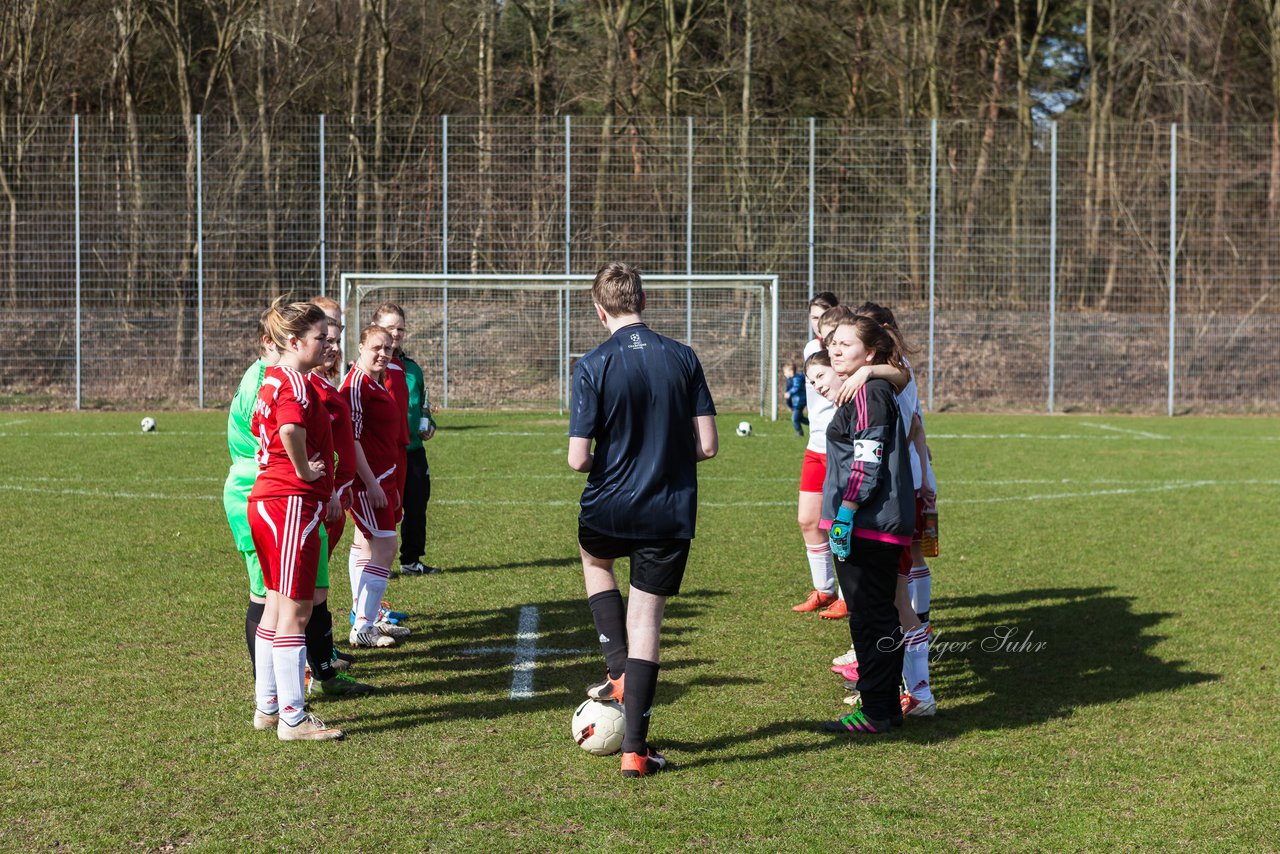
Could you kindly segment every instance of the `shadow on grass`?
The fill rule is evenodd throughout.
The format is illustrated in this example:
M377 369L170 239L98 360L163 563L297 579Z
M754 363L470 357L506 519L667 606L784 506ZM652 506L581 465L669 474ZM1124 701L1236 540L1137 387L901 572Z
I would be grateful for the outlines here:
M361 715L348 729L361 733L404 729L432 723L470 718L489 720L551 709L569 709L581 699L584 687L599 679L603 663L585 598L535 603L539 615L532 697L512 701L514 645L520 608L506 608L453 614L433 620L419 642L412 638L403 646L362 657L360 676L377 685L379 674L409 671L421 674L421 681L378 689L380 695L451 696L458 699L421 708ZM687 682L679 678L680 671L714 664L708 660L682 656L681 652L690 642L683 637L696 629L679 623L702 615L711 599L728 595L723 591L698 590L669 600L663 633L663 673L677 675L662 685L663 702L675 700L691 688L709 685L754 684L760 680L733 676L696 677Z
M445 567L444 571L448 573L481 572L498 570L532 568L581 567L581 560L577 555L569 557L549 558L527 561L517 561L500 564L482 564Z

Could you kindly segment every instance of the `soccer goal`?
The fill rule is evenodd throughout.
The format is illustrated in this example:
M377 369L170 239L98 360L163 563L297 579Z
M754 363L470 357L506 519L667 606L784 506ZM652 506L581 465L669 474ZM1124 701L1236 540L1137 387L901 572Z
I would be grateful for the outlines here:
M423 368L432 402L455 408L565 409L569 405L573 364L608 336L594 311L589 294L593 275L344 273L340 278L340 302L345 320L343 357L354 358L360 328L370 322L378 304L393 301L405 310L411 335L403 347ZM659 333L691 345L697 351L718 408L756 410L776 421L778 404L775 376L778 369L778 277L774 275L644 275L647 324Z

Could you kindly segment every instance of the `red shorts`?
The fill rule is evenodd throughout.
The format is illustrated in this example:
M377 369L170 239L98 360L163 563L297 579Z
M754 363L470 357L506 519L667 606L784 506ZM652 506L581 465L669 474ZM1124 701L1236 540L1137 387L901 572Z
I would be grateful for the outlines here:
M248 506L248 519L254 544L262 570L266 588L292 599L310 602L314 594L320 557L320 538L318 529L324 517L324 502L312 497L291 496L282 498L250 499Z
M396 536L396 525L399 518L401 501L399 492L394 484L383 480L382 486L387 500L386 507L374 508L369 500L367 490L361 489L354 493L350 513L357 527L366 538Z
M345 513L340 516L336 522L324 521L328 537L328 548L329 556L332 555L345 530L346 518Z
M915 499L915 526L912 540L913 544L921 542L921 534L924 524L924 500L918 490ZM899 563L898 572L899 577L908 577L913 564L911 547L904 547Z
M803 461L799 489L800 493L823 493L826 470L826 455L806 449Z

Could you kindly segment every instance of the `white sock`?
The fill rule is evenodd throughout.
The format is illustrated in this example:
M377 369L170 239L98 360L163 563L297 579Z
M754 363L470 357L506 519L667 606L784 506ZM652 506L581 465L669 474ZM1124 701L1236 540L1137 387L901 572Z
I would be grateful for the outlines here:
M820 543L814 544L806 543L805 548L811 574L813 588L828 595L834 592L836 586L829 540L825 540Z
M349 580L352 598L352 610L356 608L360 578L365 566L368 562L368 558L362 556L364 551L361 544L357 542L353 542L349 553L348 566ZM360 533L357 531L357 541Z
M379 609L389 581L389 570L367 562L360 577L356 607L355 628L361 630L376 622Z
M289 635L277 634L273 645L272 658L279 695L281 720L291 726L295 726L303 719L305 702L304 691L304 672L306 655L305 634Z
M279 700L273 662L273 648L275 632L259 626L256 631L254 664L255 682L255 698L257 710L267 714L276 714L279 710Z
M908 578L908 582L913 610L918 614L926 614L930 610L931 598L931 574L928 565L921 565L911 567Z
M910 694L922 703L933 699L929 682L928 655L929 642L927 630L922 626L907 633L904 637L904 654L903 675Z

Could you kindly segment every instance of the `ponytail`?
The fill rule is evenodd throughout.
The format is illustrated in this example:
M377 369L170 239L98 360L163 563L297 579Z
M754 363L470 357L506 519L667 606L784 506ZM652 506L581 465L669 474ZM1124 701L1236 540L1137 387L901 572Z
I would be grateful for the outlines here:
M287 350L289 337L301 339L311 327L321 322L327 322L328 318L320 307L311 303L300 302L288 303L288 297L283 295L276 298L261 319L261 324L265 338L269 337L278 349L282 351Z

